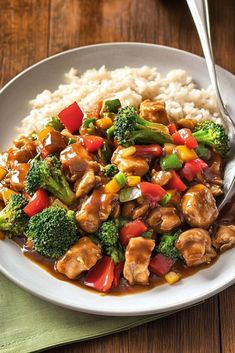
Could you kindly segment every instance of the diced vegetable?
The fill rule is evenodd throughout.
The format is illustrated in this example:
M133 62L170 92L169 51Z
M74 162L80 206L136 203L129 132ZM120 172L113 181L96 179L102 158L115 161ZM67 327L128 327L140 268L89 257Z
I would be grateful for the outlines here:
M100 100L97 105L97 116L99 117L103 104L103 100Z
M174 283L179 281L181 277L181 275L175 272L172 271L168 273L164 276L166 281L170 284L173 285L171 284L175 284Z
M25 206L24 211L29 217L31 217L40 212L44 209L48 207L49 207L49 198L45 190L41 189L38 189L33 196L27 205Z
M92 127L94 127L94 123L98 120L95 118L85 118L87 119L83 120L83 127L87 128L85 129L90 129L92 124Z
M77 139L75 138L69 138L68 143L68 145L70 145L77 142Z
M117 113L119 109L120 107L121 109L121 103L119 99L114 99L112 100L107 100L103 102L102 112L108 112Z
M172 177L168 184L168 186L171 190L172 189L179 191L184 191L188 188L187 187L183 182L179 176L175 171L172 171Z
M158 157L162 155L162 149L160 145L155 144L151 144L149 145L135 145L136 152L134 153L137 155L145 157Z
M162 207L163 206L164 206L168 204L171 199L172 196L168 191L163 198L160 203Z
M84 145L87 150L87 151L91 152L95 152L99 150L99 148L103 145L104 141L104 139L102 137L90 135L87 135L83 137L83 141Z
M171 143L166 143L163 148L164 155L169 155L173 153L175 148L175 145Z
M136 187L129 187L121 190L119 194L119 199L122 203L137 199L139 197L142 195L140 188Z
M170 198L171 203L175 205L179 205L179 204L181 200L181 195L179 191L174 189L169 189L166 191L168 192L166 193L171 195L171 200Z
M85 279L84 284L97 290L102 292L106 292L111 288L114 278L114 272L115 266L114 262L111 257L105 256L102 259L97 262L95 266L90 269Z
M204 169L208 167L207 163L202 160L203 159L198 158L197 159L187 162L186 162L184 166L180 172L180 175L184 177L186 180L190 181L199 173Z
M156 256L151 259L149 266L150 271L151 271L161 277L168 273L175 261L161 254L157 254Z
M194 149L191 149L184 145L180 145L176 147L177 154L180 159L182 162L186 162L197 158L198 157Z
M63 124L60 121L57 117L53 116L47 124L47 126L49 126L53 128L55 130L61 132L64 128Z
M108 139L109 139L113 138L114 134L114 125L111 126L111 127L106 130L107 135Z
M83 113L79 106L75 101L74 103L73 103L63 110L58 114L60 120L68 131L71 133L73 133L76 131L78 131L82 124L84 114Z
M203 145L201 144L200 143L196 149L196 152L199 158L202 158L207 160L209 156L209 149Z
M7 171L4 167L0 166L0 181L2 181L5 177L7 175Z
M135 146L132 146L125 148L121 150L120 150L119 154L124 158L134 155L136 152L136 148Z
M114 177L114 178L117 182L121 188L125 185L126 181L126 178L123 172L121 172L117 173Z
M98 152L100 157L104 160L103 161L107 163L108 164L112 163L111 162L112 155L114 150L112 145L109 142L105 141L104 141L103 145L101 147Z
M136 186L141 180L141 177L139 176L128 176L126 179L126 185L130 187Z
M172 135L173 140L174 144L179 145L184 144L189 148L195 149L198 145L197 141L193 135L190 129L185 128L179 130Z
M138 219L124 225L120 230L120 240L123 245L123 246L127 246L128 242L129 242L130 238L139 236L144 232L146 232L148 228L146 227L145 223Z
M54 127L48 126L44 128L38 132L37 136L39 141L42 143L45 138L47 137L50 132L55 131L53 128Z
M146 197L152 202L156 203L162 200L166 194L167 192L159 185L148 182L140 182L139 185L141 191L143 196Z
M181 168L182 167L182 163L178 156L175 154L171 154L162 158L161 157L160 163L162 170L166 171L169 170L174 169L176 170Z
M109 128L113 125L112 119L108 117L106 117L96 120L96 126L101 129L104 130L108 129Z
M122 262L118 263L115 267L114 272L114 277L112 285L112 288L114 288L118 286L120 280L121 274L123 270L124 266L124 262Z
M175 124L174 123L170 123L168 126L169 131L170 135L171 135L176 132L177 132L177 128Z
M112 179L112 180L108 182L105 186L105 192L108 193L118 193L120 191L121 187L118 182L114 179Z

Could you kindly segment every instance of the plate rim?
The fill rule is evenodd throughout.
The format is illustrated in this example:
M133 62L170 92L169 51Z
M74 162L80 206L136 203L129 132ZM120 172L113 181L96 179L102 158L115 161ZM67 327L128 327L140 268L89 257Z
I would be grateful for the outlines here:
M174 304L169 305L160 309L156 309L152 306L148 309L139 307L139 309L126 309L123 311L118 308L106 309L93 308L84 306L82 307L72 305L67 302L63 303L58 299L52 297L43 292L39 292L35 289L30 288L28 284L23 283L20 279L11 274L8 270L4 268L0 261L0 272L14 283L28 292L40 298L56 305L77 311L108 316L125 316L146 315L172 311L182 309L191 305L193 305L206 299L211 297L235 283L235 276L232 278L216 285L214 287L209 293L205 290L203 294L193 296L186 300L179 300ZM45 58L26 68L8 81L0 90L0 95L15 81L26 73L38 66L57 57L65 55L69 53L91 48L117 46L125 46L156 47L160 50L162 49L176 52L189 57L193 57L203 62L206 60L201 56L178 48L161 45L151 43L133 42L110 42L108 43L101 43L77 47L60 52ZM235 80L235 75L218 65L215 66L226 75L232 79Z

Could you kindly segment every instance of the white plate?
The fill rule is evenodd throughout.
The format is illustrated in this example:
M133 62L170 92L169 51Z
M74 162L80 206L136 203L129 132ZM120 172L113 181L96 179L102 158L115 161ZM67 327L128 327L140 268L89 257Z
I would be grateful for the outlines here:
M11 240L0 241L0 269L3 274L23 288L42 298L62 306L76 310L105 315L137 315L158 313L181 308L200 301L217 293L235 282L235 263L234 259L235 248L222 255L214 265L190 277L184 279L174 286L163 285L142 293L125 296L103 296L80 288L66 282L60 281L53 277L22 255L20 250ZM204 60L197 56L175 49L150 44L132 43L115 43L90 46L71 50L54 56L42 61L26 70L11 81L0 91L1 149L8 147L15 134L13 127L19 125L20 121L29 111L28 101L44 89L54 90L64 79L64 74L72 67L78 68L82 72L93 67L98 68L105 64L110 70L127 65L135 67L144 65L157 66L160 71L165 73L174 68L183 68L194 78L199 85L206 88L209 84L208 76ZM233 75L218 67L220 83L223 96L230 109L234 99L235 85L235 79Z

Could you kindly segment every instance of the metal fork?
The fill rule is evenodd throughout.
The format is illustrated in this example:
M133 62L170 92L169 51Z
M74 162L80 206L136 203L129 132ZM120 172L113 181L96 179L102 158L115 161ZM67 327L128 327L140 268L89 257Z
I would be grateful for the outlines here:
M235 149L234 145L235 131L235 124L232 118L229 114L223 101L220 91L212 49L210 30L208 2L207 0L186 0L193 18L200 40L206 62L209 75L212 87L214 91L217 102L218 107L225 124L227 127L231 143L230 159L228 162L225 170L224 185L225 196L219 205L219 209L221 209L227 201L231 195L231 191L233 187L235 179Z

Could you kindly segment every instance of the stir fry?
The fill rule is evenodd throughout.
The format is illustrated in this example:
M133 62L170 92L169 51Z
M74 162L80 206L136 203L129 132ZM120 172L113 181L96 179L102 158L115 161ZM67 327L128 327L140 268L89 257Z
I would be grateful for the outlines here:
M10 238L21 237L24 242L24 249L54 260L56 271L71 279L76 279L83 275L85 285L101 292L109 292L124 280L130 285L140 284L148 286L151 275L162 277L171 285L181 278L181 272L175 270L175 264L181 263L188 267L209 263L216 258L218 253L235 245L235 226L230 224L214 226L219 214L215 200L223 195L223 172L229 147L228 137L223 127L214 121L197 122L193 119L182 119L175 123L170 121L163 101L144 100L138 109L132 106L122 107L119 99L100 101L95 110L85 114L75 102L50 120L42 130L17 139L9 150L1 154L0 178L1 182L0 196L1 200L0 224L1 238L6 235Z

